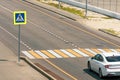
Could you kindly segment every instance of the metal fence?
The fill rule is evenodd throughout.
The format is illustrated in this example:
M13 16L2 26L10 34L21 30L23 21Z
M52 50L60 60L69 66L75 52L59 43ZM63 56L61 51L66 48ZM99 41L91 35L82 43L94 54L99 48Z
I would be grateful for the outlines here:
M91 5L105 9L107 9L115 12L120 13L120 0L78 0L74 0L76 1L84 3L86 3L86 1L87 1L88 4Z

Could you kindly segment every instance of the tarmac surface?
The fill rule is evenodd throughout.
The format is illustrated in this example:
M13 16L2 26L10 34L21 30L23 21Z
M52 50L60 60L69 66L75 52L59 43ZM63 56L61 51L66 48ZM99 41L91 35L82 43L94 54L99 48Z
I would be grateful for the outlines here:
M2 43L0 41L0 80L48 80L48 79L34 69L32 67L22 60L19 62L18 62L16 54L15 56L14 53Z
M17 62L17 56L15 55L14 54L9 48L2 43L0 41L0 80L48 80L48 79L34 69L32 67L22 60L20 61L22 62ZM88 26L89 27L98 31L100 29L112 29L116 31L116 32L120 32L120 20L115 19L111 18L107 18L107 16L106 16L92 12L89 11L87 15L88 16L92 16L92 18L85 19L79 18L77 17L79 16L75 16L66 12L64 12L68 17L69 16L70 16L76 19L76 20L84 25ZM29 1L33 2L31 3L39 4L38 2L31 0L27 0ZM59 11L61 11L60 13L64 11L58 10L54 10L58 12ZM48 7L51 9L54 9L50 7Z

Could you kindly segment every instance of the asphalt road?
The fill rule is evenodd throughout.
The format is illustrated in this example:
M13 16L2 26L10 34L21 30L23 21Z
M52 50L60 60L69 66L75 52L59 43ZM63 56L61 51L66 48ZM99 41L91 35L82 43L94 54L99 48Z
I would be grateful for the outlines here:
M0 32L1 36L0 37L0 41L1 41L7 46L17 55L18 46L17 42L18 32L18 26L13 25L13 11L19 10L23 10L27 11L27 24L25 25L21 25L21 53L23 52L24 54L20 54L23 55L25 54L25 51L28 55L28 52L32 57L29 56L30 60L43 66L54 73L58 75L65 80L103 80L98 77L98 75L93 72L89 72L87 69L87 59L92 56L94 55L89 53L88 53L86 58L84 52L83 53L84 55L76 53L72 53L72 51L85 51L89 49L96 49L100 51L106 48L109 49L115 50L115 49L119 48L119 42L112 39L112 37L108 36L107 34L107 37L104 33L100 33L91 29L87 28L87 27L82 25L76 21L67 18L45 9L39 6L34 5L23 1L9 0L2 0L0 4ZM46 57L44 54L44 58L41 58L37 53L36 55L36 50L43 53L47 55ZM53 55L57 53L58 52L62 52L61 55ZM66 51L71 54L69 56L66 54ZM102 79L105 80L109 80L112 78L108 78L106 79ZM116 80L119 78L118 77L114 79ZM52 55L50 54L48 53L52 52ZM55 11L55 9L52 10Z

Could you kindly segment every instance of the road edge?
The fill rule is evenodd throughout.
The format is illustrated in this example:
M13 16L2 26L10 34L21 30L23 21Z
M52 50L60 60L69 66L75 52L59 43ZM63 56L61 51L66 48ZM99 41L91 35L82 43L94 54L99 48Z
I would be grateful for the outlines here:
M20 56L20 60L21 58L23 60L27 63L33 68L43 75L50 80L57 80L55 78L41 69L33 63L26 57L22 56Z
M77 21L79 19L78 16L68 12L60 10L59 8L56 8L52 6L42 3L41 3L37 1L25 0L25 2L29 3L36 6L43 8L49 11L53 12L64 17L65 17L74 21ZM66 14L60 14L64 12ZM45 6L46 6L47 7L45 7ZM51 10L51 8L52 8L52 9ZM55 10L54 11L54 9L55 9ZM73 16L73 17L72 18L72 16ZM44 6L44 7L43 7L43 6Z
M120 38L120 36L118 36L114 34L108 32L103 29L97 29L102 32L110 35L115 37Z

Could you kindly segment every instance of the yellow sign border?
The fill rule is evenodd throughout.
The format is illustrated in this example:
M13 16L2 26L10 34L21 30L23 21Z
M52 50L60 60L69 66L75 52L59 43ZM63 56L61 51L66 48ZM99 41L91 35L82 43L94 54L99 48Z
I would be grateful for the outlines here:
M14 14L14 25L26 24L27 22L26 11L14 11L13 16ZM19 13L23 13L24 15L24 22L16 22L16 14L18 14Z

